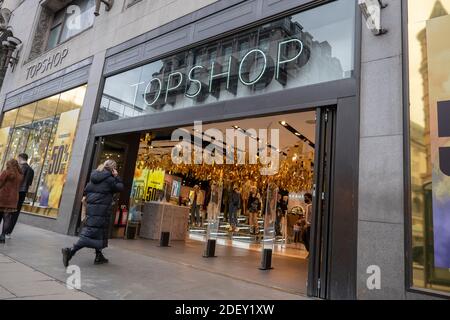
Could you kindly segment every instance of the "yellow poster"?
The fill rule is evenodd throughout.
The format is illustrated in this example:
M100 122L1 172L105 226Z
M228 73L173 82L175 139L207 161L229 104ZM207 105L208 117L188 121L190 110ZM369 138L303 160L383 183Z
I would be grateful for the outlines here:
M164 170L152 170L150 171L149 171L147 183L147 188L152 188L160 190L164 190L165 172Z
M48 152L50 153L50 157L48 170L43 188L47 188L49 193L48 200L48 206L52 208L59 208L60 201L66 177L70 158L76 131L80 109L76 109L61 114L58 125L53 146Z
M10 128L11 127L7 127L5 128L1 128L0 131L0 167L2 163L3 163L5 155L7 151Z
M146 197L146 192L147 188L146 188L148 177L148 169L143 169L137 168L136 167L133 181L132 194L132 198L135 200L144 200Z

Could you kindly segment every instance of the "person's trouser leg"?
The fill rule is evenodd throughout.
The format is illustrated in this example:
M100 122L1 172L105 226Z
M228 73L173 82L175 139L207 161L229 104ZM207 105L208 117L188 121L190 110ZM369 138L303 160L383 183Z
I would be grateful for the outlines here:
M237 225L237 211L233 212L233 226L236 227Z
M310 226L307 226L305 232L305 239L304 243L305 247L308 252L310 251Z
M252 226L254 234L257 234L258 230L258 223L257 216L257 212L250 212L250 219L251 217L250 225Z
M3 216L3 226L1 236L4 237L9 229L11 225L12 218L12 214L10 213L4 213Z
M198 224L199 218L198 220L199 210L199 206L198 206L195 204L194 203L191 211L191 216L192 224Z
M78 251L83 248L85 247L81 244L80 245L80 241L76 242L78 243L75 243L71 249L71 257L73 257L77 252Z
M229 222L232 227L236 226L234 224L234 222L235 218L234 220L235 212L233 211L229 211L228 216L229 214Z
M27 192L19 192L19 198L17 208L17 213L12 216L11 223L9 230L7 230L7 234L12 234L19 217L19 215L21 212L22 207L26 197Z
M275 228L276 234L277 236L281 235L281 214L277 213L276 215L275 224Z
M0 212L0 225L2 225L2 221L5 219L3 219L4 217L4 213L2 212Z
M195 223L195 205L192 205L190 212L190 223L193 224Z
M196 206L196 218L197 224L201 224L200 208L200 206Z

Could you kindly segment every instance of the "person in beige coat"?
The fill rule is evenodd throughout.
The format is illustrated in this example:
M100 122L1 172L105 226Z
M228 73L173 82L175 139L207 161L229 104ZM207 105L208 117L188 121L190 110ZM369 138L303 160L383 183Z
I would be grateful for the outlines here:
M200 226L201 224L200 210L204 203L204 197L198 185L195 185L192 192L190 193L191 215L191 224L195 224L196 226Z

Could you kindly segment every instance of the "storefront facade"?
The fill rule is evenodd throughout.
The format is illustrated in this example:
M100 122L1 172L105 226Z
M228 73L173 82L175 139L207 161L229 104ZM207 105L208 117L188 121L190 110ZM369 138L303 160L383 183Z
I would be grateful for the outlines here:
M60 33L57 21L51 25L52 41L43 43L39 37L30 37L21 61L13 72L8 72L1 92L2 116L0 146L1 162L16 154L20 148L31 153L46 155L36 167L39 177L33 197L21 218L23 222L63 233L74 234L78 225L82 192L96 158L103 137L187 126L199 120L209 123L316 110L321 129L317 131L316 142L322 149L316 158L315 205L325 222L316 231L316 244L323 249L312 253L308 295L331 299L406 299L423 297L420 290L412 292L411 287L427 287L410 280L410 219L408 187L404 144L409 136L404 128L402 105L406 105L407 96L402 97L402 79L406 45L402 45L402 30L408 28L405 19L407 1L383 1L390 5L382 11L384 27L388 29L387 34L376 38L366 27L357 4L352 0L325 1L293 0L271 1L263 0L193 1L175 14L174 7L158 5L157 12L145 1L124 1L123 7L116 4L110 12L103 11L95 21L87 21L81 34ZM39 18L46 17L37 1L29 1L18 8L24 14L32 11L33 30L39 30ZM381 288L371 288L367 283L374 265L381 269ZM152 15L165 17L160 25L153 25ZM16 138L25 131L31 136L24 142ZM422 237L412 238L415 247L423 245ZM16 36L26 38L26 31L17 27ZM66 112L77 121L62 121ZM89 13L93 5L88 3L83 10ZM116 29L107 22L118 21ZM412 217L421 216L419 209ZM57 14L62 8L52 8ZM46 47L41 54L38 47Z
M320 109L325 120L325 111L330 109L329 122L333 121L329 154L334 164L323 170L320 184L315 191L321 195L316 206L332 208L332 218L325 214L333 231L329 239L330 246L312 259L310 268L315 268L315 278L309 278L309 294L326 298L348 298L355 294L356 224L345 221L356 221L356 204L351 198L357 191L358 138L358 122L353 120L357 113L357 75L359 71L355 59L358 55L358 34L355 30L359 22L356 16L357 7L353 1L334 2L298 13L298 1L284 3L291 7L293 13L275 15L274 8L265 4L245 1L220 12L206 21L200 21L138 45L133 41L109 50L106 55L103 89L96 124L92 125L91 158L95 164L95 144L101 144L100 137L191 125L199 119L206 123L233 120ZM315 24L313 17L319 15L327 18L329 24ZM337 197L331 192L337 188L348 191ZM236 14L242 26L242 31L233 32L236 28ZM185 47L190 43L201 43L203 39L208 39L204 44ZM278 7L279 13L286 12L287 7ZM321 255L326 253L326 261L323 265ZM262 5L265 10L259 12L255 9ZM331 32L333 25L339 32ZM237 12L247 12L243 17ZM248 27L252 20L255 27ZM318 248L321 237L316 239ZM229 31L232 35L224 38ZM324 159L315 163L325 163Z

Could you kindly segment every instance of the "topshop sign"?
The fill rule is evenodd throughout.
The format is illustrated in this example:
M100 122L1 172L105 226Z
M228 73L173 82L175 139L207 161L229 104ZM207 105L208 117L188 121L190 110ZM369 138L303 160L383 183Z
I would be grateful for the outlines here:
M192 66L181 71L175 71L161 75L155 75L147 82L141 82L130 85L134 88L134 102L139 95L145 87L143 95L145 104L157 109L167 104L175 105L177 97L182 94L187 98L200 102L205 100L208 94L218 98L221 88L237 96L238 84L254 89L267 87L274 80L285 86L288 81L288 69L294 66L300 68L308 62L310 51L300 39L296 38L279 40L276 45L276 54L270 54L260 48L248 49L239 61L233 54L222 60L222 64L213 59L206 65L200 64Z
M27 69L26 80L35 78L36 76L44 74L49 72L62 65L69 53L69 49L65 48L52 54L37 62L31 65Z

